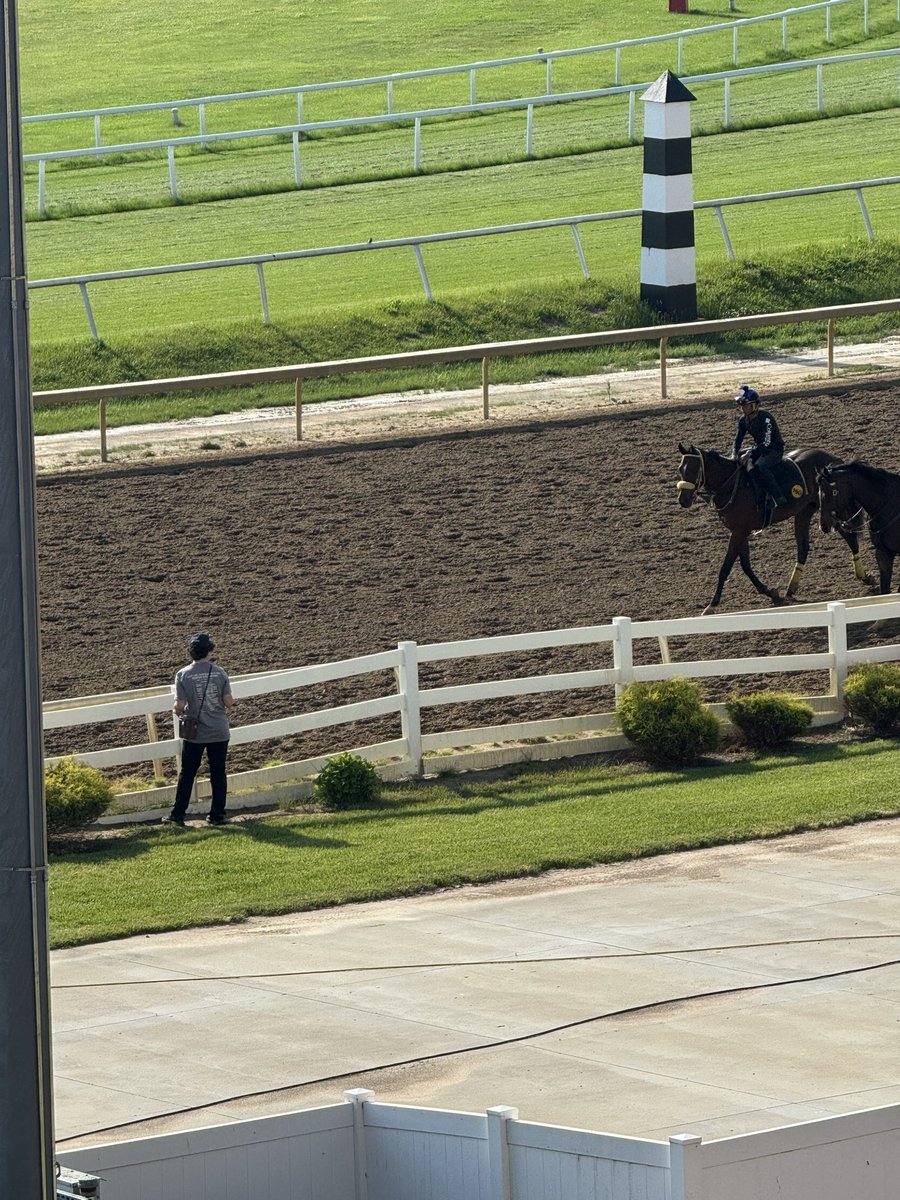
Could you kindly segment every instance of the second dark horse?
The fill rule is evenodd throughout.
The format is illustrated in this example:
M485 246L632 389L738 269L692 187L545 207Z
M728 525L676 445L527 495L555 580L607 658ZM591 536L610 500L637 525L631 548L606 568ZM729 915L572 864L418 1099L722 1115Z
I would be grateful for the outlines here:
M751 534L764 527L747 474L740 464L718 452L679 444L682 459L679 468L677 485L680 505L688 509L698 497L711 504L720 520L730 533L729 543L720 570L714 596L703 611L704 615L713 612L719 605L725 585L736 559L759 594L765 595L777 605L786 602L776 589L769 588L753 571L750 561L749 541ZM819 507L818 475L827 466L840 463L839 459L822 449L800 449L785 456L794 462L802 474L806 490L803 496L774 510L773 524L793 518L796 547L796 562L786 590L786 599L791 599L797 592L810 549L810 528L813 516ZM850 548L855 576L862 582L872 583L861 564L857 531L863 522L850 523L837 529Z

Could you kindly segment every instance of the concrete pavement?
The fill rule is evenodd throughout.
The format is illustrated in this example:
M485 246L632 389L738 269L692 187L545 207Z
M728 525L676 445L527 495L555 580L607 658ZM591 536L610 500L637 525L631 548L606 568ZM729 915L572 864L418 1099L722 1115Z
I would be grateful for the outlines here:
M515 1104L524 1119L659 1138L678 1132L723 1136L900 1101L900 874L896 868L900 823L895 819L853 827L392 901L251 921L240 925L148 936L53 953L52 964L57 1136L70 1147L336 1102L346 1087L371 1086L384 1101L477 1111L496 1104ZM595 1020L599 1015L658 1002L660 1007ZM701 994L736 988L757 989L705 998Z

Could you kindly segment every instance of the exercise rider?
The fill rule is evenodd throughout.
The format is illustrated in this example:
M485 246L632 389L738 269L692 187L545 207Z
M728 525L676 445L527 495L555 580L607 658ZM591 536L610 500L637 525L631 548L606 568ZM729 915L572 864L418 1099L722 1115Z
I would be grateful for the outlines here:
M761 407L758 393L747 385L741 385L734 401L741 413L731 455L738 461L744 439L748 433L756 444L745 455L746 465L757 503L763 518L764 527L771 523L774 508L790 502L782 494L771 468L782 460L784 449L784 442L775 418Z

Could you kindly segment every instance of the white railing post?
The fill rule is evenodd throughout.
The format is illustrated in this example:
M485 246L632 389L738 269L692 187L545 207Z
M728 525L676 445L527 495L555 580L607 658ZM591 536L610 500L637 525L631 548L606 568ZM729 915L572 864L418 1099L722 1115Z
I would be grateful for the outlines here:
M387 85L387 114L393 114L393 80L388 80Z
M199 121L199 132L201 137L205 137L207 131L206 126L206 105L201 103L198 107ZM205 140L201 142L201 148L206 148L207 144Z
M734 261L736 257L733 248L722 211L721 206L717 205L714 210L718 220L725 244L728 255L730 260Z
M818 63L816 69L817 112L822 113L824 110L823 68L823 63Z
M874 233L865 201L863 195L862 189L856 189L856 193L862 215L865 225L869 241L874 241Z
M633 645L631 625L631 619L627 617L616 617L611 621L615 631L615 636L612 643L614 669L616 673L615 695L617 702L627 686L632 682L634 677L633 658Z
M847 620L846 607L843 602L835 601L828 604L829 623L828 628L828 645L829 653L833 658L833 664L829 672L831 694L835 699L839 710L843 713L844 707L844 690L848 669Z
M489 1167L489 1186L488 1193L491 1200L511 1200L511 1191L509 1161L509 1149L507 1137L507 1121L518 1119L518 1109L510 1106L497 1106L487 1109L487 1132Z
M527 157L533 157L533 135L534 107L532 103L527 106L526 125L526 138L525 151Z
M590 274L578 228L576 224L571 224L571 228L583 276L586 280L590 278Z
M261 262L256 264L258 276L261 303L264 325L268 326L270 322L267 294L263 265Z
M99 114L94 116L94 128L95 146L99 148L102 144L101 135L101 119Z
M169 179L170 191L173 203L177 203L178 199L177 182L175 160L174 147L170 145L167 149Z
M831 44L831 7L830 5L826 7L825 14L826 19L825 30L825 38L826 44Z
M736 24L733 29L733 66L738 67L738 27Z
M868 36L869 28L869 5L868 0L863 0L863 30L864 36Z
M414 122L414 170L418 172L421 168L421 118L417 117Z
M615 67L614 86L620 86L621 82L621 47L617 47L615 51Z
M367 1200L368 1190L365 1126L365 1103L374 1099L375 1093L367 1088L349 1089L343 1093L345 1100L353 1106L353 1132L354 1166L355 1200Z
M703 1172L701 1154L702 1139L699 1135L681 1134L669 1137L670 1171L670 1200L703 1200Z
M785 53L788 51L788 20L785 15L782 19L782 48Z
M298 91L296 95L297 107L297 120L298 124L304 123L304 94Z
M474 68L469 71L469 103L473 106L476 102L476 72Z
M552 68L553 60L548 57L546 61L546 95L552 95L553 91Z
M731 119L731 80L726 78L724 82L724 128L727 129L730 127Z
M399 643L400 664L397 670L397 680L401 703L400 708L402 737L406 741L410 766L410 774L417 777L422 774L422 748L420 700L419 695L417 643L408 641Z
M302 176L300 155L299 148L299 132L295 130L292 135L292 141L293 159L295 184L298 189L302 188Z
M38 166L38 202L39 216L46 216L46 160L40 159Z
M100 341L86 284L82 281L79 285L85 310L89 325L91 336L94 341Z
M680 76L683 72L683 38L680 36L677 40L677 72Z
M635 122L636 94L633 89L629 93L628 122L628 139L633 142L635 139Z
M416 243L413 247L427 302L433 302L433 296L430 284L420 245Z

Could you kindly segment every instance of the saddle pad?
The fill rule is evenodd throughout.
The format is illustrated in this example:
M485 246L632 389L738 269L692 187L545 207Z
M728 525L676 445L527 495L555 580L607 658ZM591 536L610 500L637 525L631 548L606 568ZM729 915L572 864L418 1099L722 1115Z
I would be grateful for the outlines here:
M807 494L806 483L802 472L797 464L789 458L783 458L772 470L784 494L794 500L799 500Z

